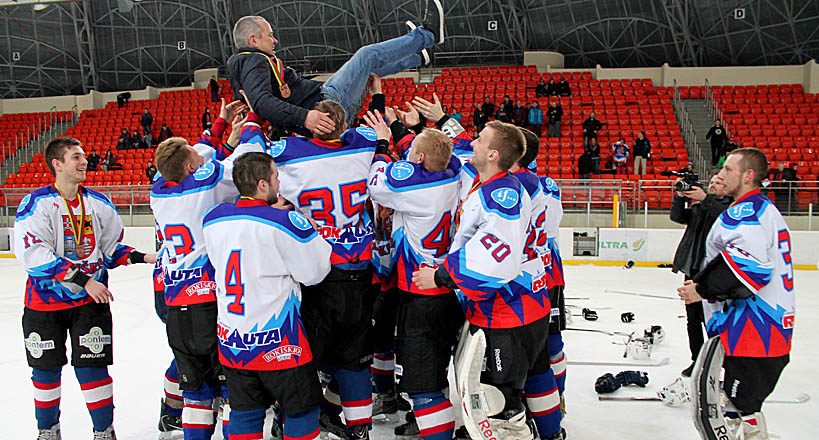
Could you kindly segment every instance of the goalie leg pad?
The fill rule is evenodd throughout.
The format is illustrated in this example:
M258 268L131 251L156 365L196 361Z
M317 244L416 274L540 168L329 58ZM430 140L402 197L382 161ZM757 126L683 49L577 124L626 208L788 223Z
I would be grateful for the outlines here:
M707 340L699 354L692 373L692 417L697 430L702 440L737 440L727 425L720 405L721 397L720 377L724 356L724 350L718 335Z

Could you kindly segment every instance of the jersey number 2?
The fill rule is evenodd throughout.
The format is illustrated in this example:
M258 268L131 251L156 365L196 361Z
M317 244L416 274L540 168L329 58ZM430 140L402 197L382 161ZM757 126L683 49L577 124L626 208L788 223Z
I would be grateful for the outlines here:
M227 296L235 296L235 301L227 305L227 311L237 315L244 315L244 305L242 301L244 293L244 285L241 278L241 250L233 250L229 256L225 273L225 291Z

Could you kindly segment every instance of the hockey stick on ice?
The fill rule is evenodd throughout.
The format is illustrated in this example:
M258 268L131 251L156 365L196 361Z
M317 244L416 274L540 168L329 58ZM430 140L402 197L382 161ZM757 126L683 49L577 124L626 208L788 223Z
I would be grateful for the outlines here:
M637 292L621 291L617 290L605 289L604 292L607 293L611 293L618 294L635 296L662 299L679 301L679 298L675 298L667 296L650 294Z
M670 358L667 357L657 361L645 362L613 361L578 361L568 360L568 365L602 366L616 366L640 368L653 367L659 367L667 365L670 363Z
M604 330L594 329L583 328L567 327L566 330L572 331L587 332L605 334L611 336L619 335L622 336L629 336L631 333L619 332L612 332Z
M811 397L805 393L799 393L789 398L778 398L775 396L772 398L766 399L764 403L769 404L800 404L808 402ZM658 396L620 396L598 395L598 401L662 401Z

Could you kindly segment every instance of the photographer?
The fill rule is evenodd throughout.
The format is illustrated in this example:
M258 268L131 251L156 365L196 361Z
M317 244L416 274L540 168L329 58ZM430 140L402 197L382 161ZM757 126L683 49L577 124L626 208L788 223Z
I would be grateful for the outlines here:
M692 279L700 269L705 255L705 242L712 225L733 200L725 195L724 185L718 182L715 176L711 178L706 193L701 186L691 183L695 175L689 174L680 177L675 183L675 189L688 189L682 192L677 190L670 212L670 220L687 226L676 252L673 263L673 273L682 272L687 280ZM687 328L692 364L680 373L686 377L690 377L693 366L699 352L704 342L703 330L704 322L704 314L701 301L686 305ZM689 200L693 203L690 207L685 207Z

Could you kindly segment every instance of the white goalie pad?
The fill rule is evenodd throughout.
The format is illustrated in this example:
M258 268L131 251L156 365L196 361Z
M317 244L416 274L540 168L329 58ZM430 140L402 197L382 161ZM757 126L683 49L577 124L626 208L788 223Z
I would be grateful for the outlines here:
M727 425L721 406L721 372L725 354L719 336L715 336L706 341L699 353L692 374L692 416L696 428L702 440L737 440L732 431Z
M503 411L505 400L502 393L495 387L480 383L486 347L486 339L483 331L479 329L474 334L468 331L469 325L468 322L462 332L458 347L454 358L456 386L461 402L460 412L465 427L472 438L485 438L485 433L493 428L489 418Z

